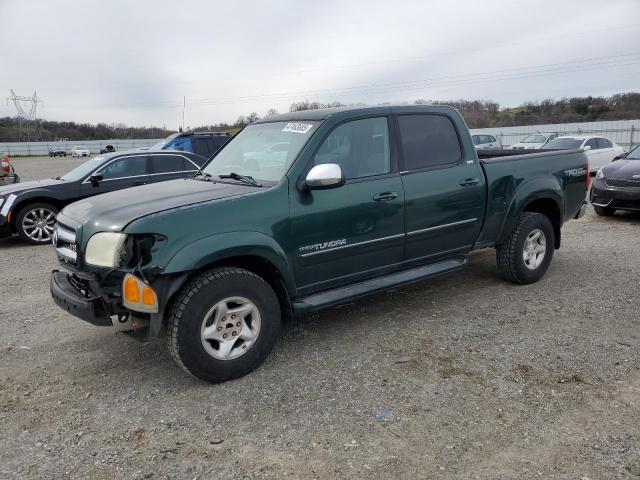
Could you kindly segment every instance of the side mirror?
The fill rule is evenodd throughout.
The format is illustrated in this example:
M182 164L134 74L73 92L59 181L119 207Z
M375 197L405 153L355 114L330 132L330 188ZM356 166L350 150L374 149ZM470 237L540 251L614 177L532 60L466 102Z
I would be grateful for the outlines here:
M96 175L92 175L89 179L93 186L96 187L100 184L98 183L103 180L103 175L101 174L94 174Z
M586 151L591 150L591 146L586 146L582 148L584 149L582 150Z
M309 190L313 190L337 188L345 184L345 178L341 166L337 164L328 164L315 165L306 176L304 184L305 188Z

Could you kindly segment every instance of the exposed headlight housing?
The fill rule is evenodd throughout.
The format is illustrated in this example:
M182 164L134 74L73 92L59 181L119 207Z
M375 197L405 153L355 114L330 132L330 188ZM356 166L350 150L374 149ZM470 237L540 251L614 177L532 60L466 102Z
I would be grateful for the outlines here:
M124 254L126 253L125 244L127 238L127 234L112 232L101 232L93 235L90 239L87 245L84 257L84 261L90 265L111 268L117 268L121 266Z
M599 169L596 175L596 179L600 179L604 178L604 173L602 168L600 169Z

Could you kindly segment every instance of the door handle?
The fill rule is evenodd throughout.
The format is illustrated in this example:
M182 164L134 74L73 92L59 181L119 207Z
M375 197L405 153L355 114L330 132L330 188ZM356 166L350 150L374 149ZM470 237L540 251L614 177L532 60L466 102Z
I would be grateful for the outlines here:
M144 185L148 182L142 181L137 181L135 182L134 182L133 186L137 186Z
M464 187L478 185L480 182L480 180L476 178L467 178L460 181L459 184Z
M394 199L398 197L398 194L395 192L385 192L374 195L373 200L376 201L389 201Z

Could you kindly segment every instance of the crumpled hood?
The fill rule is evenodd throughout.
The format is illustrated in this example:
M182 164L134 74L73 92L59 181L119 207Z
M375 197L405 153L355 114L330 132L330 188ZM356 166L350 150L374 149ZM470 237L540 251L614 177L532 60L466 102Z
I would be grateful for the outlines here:
M609 178L625 180L640 180L640 178L633 178L633 175L640 175L640 160L630 160L620 159L613 162L602 167L604 175Z
M46 179L48 180L43 180L24 182L0 187L0 195L4 195L14 193L14 194L19 193L26 190L30 190L41 189L45 190L49 187L63 183L65 182L61 180L51 179Z
M92 223L94 228L117 231L121 230L129 223L142 217L164 211L197 203L205 202L254 192L260 188L246 185L197 180L193 179L180 179L176 180L145 185L94 196L74 203L63 209L58 218L61 223L67 223L76 228L82 224Z

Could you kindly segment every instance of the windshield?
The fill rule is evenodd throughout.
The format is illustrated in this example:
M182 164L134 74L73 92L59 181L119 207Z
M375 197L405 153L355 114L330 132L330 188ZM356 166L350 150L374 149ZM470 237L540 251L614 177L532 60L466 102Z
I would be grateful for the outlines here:
M541 148L546 149L557 149L566 150L579 149L585 139L577 138L566 138L557 138L551 141Z
M318 122L306 121L298 122L278 122L253 124L246 127L224 146L219 152L206 166L203 171L215 176L233 173L250 176L259 181L279 182L306 142L318 126Z
M99 166L101 165L104 160L104 156L97 156L83 163L60 178L63 180L68 181L77 181L83 178L88 174L95 170Z
M636 160L640 160L640 146L638 146L629 152L625 158L625 159Z
M519 143L542 143L546 142L547 138L545 135L530 135L526 137Z

